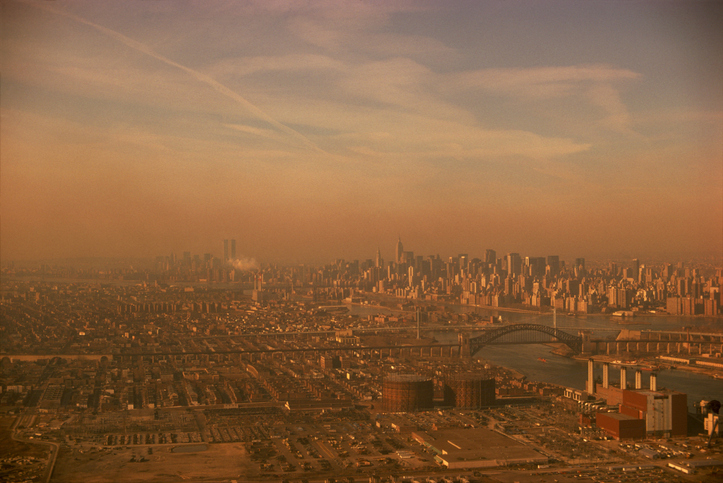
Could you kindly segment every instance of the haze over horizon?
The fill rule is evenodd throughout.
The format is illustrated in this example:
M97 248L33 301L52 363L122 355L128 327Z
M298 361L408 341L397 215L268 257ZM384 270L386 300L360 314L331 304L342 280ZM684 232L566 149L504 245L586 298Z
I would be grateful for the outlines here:
M2 82L0 86L0 257L2 261L50 258L105 257L151 257L172 252L220 253L222 239L235 238L239 255L264 260L326 261L335 258L373 258L378 247L389 261L398 236L417 255L479 255L487 248L536 256L558 254L562 257L682 257L723 255L723 1L531 1L514 2L370 1L114 2L2 1Z

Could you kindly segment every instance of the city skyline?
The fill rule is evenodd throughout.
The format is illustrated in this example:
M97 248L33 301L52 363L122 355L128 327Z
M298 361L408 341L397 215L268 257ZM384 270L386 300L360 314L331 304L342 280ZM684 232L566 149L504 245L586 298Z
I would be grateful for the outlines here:
M268 266L284 266L289 267L300 265L315 267L344 262L370 262L376 266L403 265L410 263L410 259L436 259L444 261L463 259L469 261L478 260L485 263L500 263L509 265L512 257L515 267L526 266L553 258L572 267L586 263L598 267L604 267L612 264L633 267L647 266L648 268L669 265L688 268L699 268L705 265L710 270L720 266L722 258L713 256L688 257L642 254L620 253L608 256L597 257L575 252L561 255L559 251L545 252L539 249L519 252L501 250L477 243L473 245L471 250L453 249L448 252L429 253L421 251L397 237L397 241L392 245L385 243L375 248L369 247L357 256L342 257L337 253L329 253L312 260L302 260L287 258L258 259L235 251L236 238L217 240L212 246L202 247L201 251L188 250L185 246L177 250L166 250L147 257L123 257L119 256L93 257L42 258L19 260L3 260L3 268L24 267L28 268L38 264L51 264L61 267L75 268L146 267L163 260L170 262L199 261L217 263L241 271L258 270Z
M151 257L167 252L221 253L220 240L235 239L237 257L315 263L333 258L372 259L377 249L390 261L397 237L419 254L449 256L467 252L481 257L490 246L499 254L559 255L563 259L720 257L723 253L723 25L723 4L708 1L554 2L310 2L236 2L201 5L159 1L131 3L3 1L0 245L2 261L86 257Z

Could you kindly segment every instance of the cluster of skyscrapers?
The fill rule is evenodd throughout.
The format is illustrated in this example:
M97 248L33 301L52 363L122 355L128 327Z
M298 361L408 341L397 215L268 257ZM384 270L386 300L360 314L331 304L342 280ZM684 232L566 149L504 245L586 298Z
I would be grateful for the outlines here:
M223 260L226 261L232 260L236 259L236 239L231 239L229 245L229 239L223 239L223 253L224 251Z

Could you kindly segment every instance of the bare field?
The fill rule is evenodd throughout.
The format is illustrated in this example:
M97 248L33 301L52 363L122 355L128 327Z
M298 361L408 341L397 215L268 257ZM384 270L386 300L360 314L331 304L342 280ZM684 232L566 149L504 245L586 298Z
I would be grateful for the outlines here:
M255 477L254 468L242 444L223 444L221 445L208 445L208 450L192 453L171 453L173 446L161 447L153 447L153 454L148 454L148 447L118 448L85 451L81 453L78 449L61 449L52 479L54 483L74 483L78 482L91 483L131 483L188 481L211 482L249 481ZM130 462L134 456L137 460L142 457L147 460Z
M3 457L10 456L48 458L48 450L47 446L39 444L32 444L25 442L12 440L12 436L11 427L16 417L9 417L0 417L0 453Z

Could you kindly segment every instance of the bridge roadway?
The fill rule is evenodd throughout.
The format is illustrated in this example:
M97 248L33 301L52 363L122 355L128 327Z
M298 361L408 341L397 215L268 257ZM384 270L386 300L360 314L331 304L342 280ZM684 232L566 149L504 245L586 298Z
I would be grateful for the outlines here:
M582 329L578 327L562 327L554 328L537 324L511 324L493 327L481 327L476 325L454 326L423 326L424 331L444 329L444 330L473 331L482 333L468 339L472 344L473 354L486 345L524 344L561 342L570 346L577 352L585 352L595 354L614 354L622 352L635 352L694 355L702 355L723 352L723 334L663 331L638 331L638 338L617 339L584 338L583 347L577 347L577 337L560 329ZM293 347L254 349L241 348L225 349L217 349L210 347L185 351L151 351L129 352L99 355L77 354L20 355L0 354L0 357L7 356L12 359L27 357L37 358L50 357L148 357L272 353L295 352L368 351L390 351L414 351L422 355L422 349L428 349L431 356L435 352L434 348L438 347L441 356L446 347L450 356L455 352L460 355L465 352L460 342L436 344L363 346L355 345L341 345L322 347ZM336 334L335 329L325 331L306 331L224 336L206 336L180 339L198 340L219 339L232 339L236 337L262 337L289 338ZM516 337L513 341L497 339L512 332L535 332L543 332L552 338L558 330L563 339L544 340L534 337L528 338ZM416 327L351 329L355 333L364 332L373 333L383 331L414 331ZM621 329L608 329L618 331Z
M192 336L178 337L179 340L187 339L198 340L218 339L262 337L274 337L276 338L298 336L308 336L331 335L351 329L353 334L365 333L388 332L416 332L417 328L415 324L414 326L357 328L317 331L298 331L255 333L227 335ZM420 327L421 332L440 331L469 331L482 332L492 330L509 325L496 326L462 325L424 325ZM580 327L566 326L558 326L557 328L564 331L593 330L596 332L620 332L621 328L603 328L585 329Z
M453 354L453 347L458 347L457 355L474 355L486 345L517 344L532 344L558 342L566 344L576 353L582 352L582 337L570 334L559 329L539 324L512 324L493 328L473 337L463 336L455 343L414 344L370 346L350 345L336 345L316 347L278 347L217 349L206 343L207 348L181 351L131 351L118 354L119 357L151 357L209 355L281 353L286 352L319 352L356 350L357 351L379 351L381 356L384 350L388 350L391 355L392 350L409 351L418 348L421 357L424 346L429 349L429 355L433 356L434 348L439 348L439 356L443 355L443 348L447 346L449 357Z
M448 348L448 353L451 357L456 352L459 356L460 343L436 343L434 344L404 345L388 345L368 346L346 345L319 347L296 347L257 349L221 349L191 350L182 352L170 351L146 352L126 352L113 354L113 358L155 357L209 355L207 356L236 354L243 355L303 352L326 352L349 351L359 351L363 352L386 351L390 353L394 351L416 353L422 355L422 351L429 350L429 354L433 355L439 347L439 355L443 356L444 348ZM452 350L457 347L457 351Z

